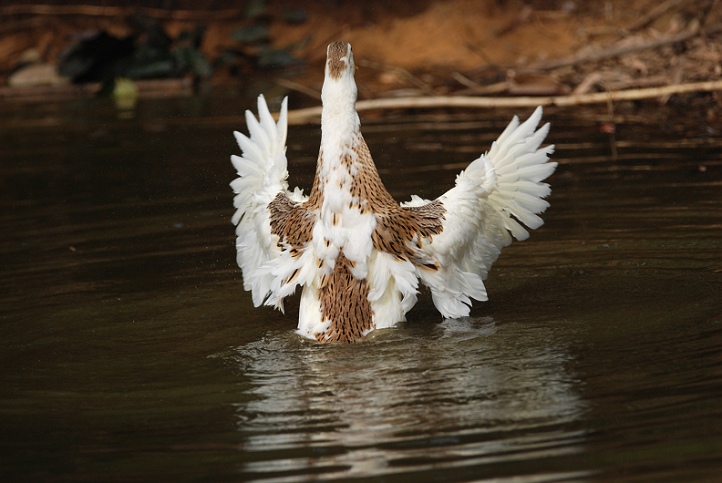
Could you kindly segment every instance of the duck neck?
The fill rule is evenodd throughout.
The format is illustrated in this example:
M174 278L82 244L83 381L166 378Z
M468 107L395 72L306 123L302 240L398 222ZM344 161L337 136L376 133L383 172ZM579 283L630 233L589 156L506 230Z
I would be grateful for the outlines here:
M314 182L309 199L309 207L320 208L324 200L325 186L330 183L336 186L345 181L350 181L356 169L352 167L357 158L354 149L362 140L360 133L360 120L355 110L356 88L354 80L342 82L327 79L322 90L322 129L321 143Z
M354 134L359 132L361 122L355 109L356 97L356 86L354 80L343 82L326 80L322 90L322 109L321 122L322 134L321 143L322 147L330 148L335 145L346 144Z

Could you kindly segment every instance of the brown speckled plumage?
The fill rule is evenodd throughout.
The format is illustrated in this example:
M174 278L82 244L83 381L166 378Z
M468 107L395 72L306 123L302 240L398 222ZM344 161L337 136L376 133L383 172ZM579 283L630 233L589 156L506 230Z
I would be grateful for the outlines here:
M426 205L418 207L399 207L395 210L387 214L377 215L377 225L372 235L373 246L378 250L395 255L398 260L407 259L425 268L438 269L435 264L429 264L425 257L419 258L418 248L423 245L424 239L442 232L445 209L440 201L434 201Z
M365 333L372 328L373 311L368 300L369 288L366 279L356 279L350 271L354 264L341 253L336 260L333 272L329 275L323 276L319 293L322 317L331 321L330 325L324 333L317 334L317 339L322 342L339 342L352 343L363 338Z
M302 203L291 201L284 192L279 192L275 199L269 204L271 232L279 237L279 245L287 244L293 247L294 251L292 255L296 257L300 256L299 250L312 240L313 227L318 218L318 213L323 201L323 192L319 175L319 171L323 165L322 152L318 158L316 175L309 199Z
M327 53L327 61L330 77L337 80L347 68L346 64L340 59L343 57L348 55L348 42L334 42L329 45Z
M359 197L362 212L370 211L376 215L377 225L372 235L373 245L375 249L395 255L399 259L409 259L416 262L414 247L408 245L416 238L416 245L421 246L423 239L442 232L445 209L440 201L435 201L420 207L401 207L385 188L373 162L368 148L362 136L358 133L357 143L354 149L357 155L356 168L358 172L351 190L352 195Z
M313 226L317 218L316 214L306 208L305 204L292 202L284 192L279 192L275 199L269 204L271 231L274 234L279 236L279 245L288 244L295 250L295 256L298 256L298 251L311 241Z
M340 165L352 174L350 186L342 186L349 190L353 198L350 208L356 207L363 213L374 213L376 226L371 236L373 247L377 250L394 255L398 260L408 260L426 269L437 270L438 266L421 255L419 249L427 238L442 232L445 209L440 201L434 201L419 207L401 207L384 187L365 141L360 133L355 133L350 147L353 152L347 152L342 157ZM340 252L332 273L323 276L319 292L321 317L331 323L326 332L317 334L318 341L354 342L372 328L373 311L368 298L369 288L366 279L356 279L350 270L355 265ZM324 169L323 151L320 151L315 178L309 198L305 203L294 203L283 193L279 193L270 205L272 233L279 235L279 244L287 244L293 248L291 254L297 258L312 238L313 228L324 199L322 173ZM340 214L333 212L331 221L334 226L340 222ZM323 266L323 261L319 260L319 269Z
M312 211L321 209L323 201L323 190L321 177L320 173L322 172L324 164L323 151L320 150L318 157L314 179L311 191L309 195L309 199L304 203L304 207L308 210Z
M370 154L368 147L361 133L355 133L353 149L355 156L347 153L341 161L350 170L356 171L350 191L352 196L359 198L364 211L376 213L387 213L395 210L399 205L384 187Z

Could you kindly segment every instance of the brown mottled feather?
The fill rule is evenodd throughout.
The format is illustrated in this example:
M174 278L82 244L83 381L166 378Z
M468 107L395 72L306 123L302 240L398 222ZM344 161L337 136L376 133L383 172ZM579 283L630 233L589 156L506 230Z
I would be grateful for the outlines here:
M279 236L279 246L285 244L290 245L295 252L295 257L301 255L297 252L303 248L312 238L313 227L317 217L316 213L308 210L303 204L294 202L289 199L285 192L279 192L273 201L269 204L271 231L274 234Z
M341 58L348 55L348 42L334 42L329 45L327 55L327 61L330 77L337 80L347 68Z
M409 260L421 267L429 269L438 269L435 263L424 256L419 249L424 240L442 232L445 212L443 205L439 200L417 207L401 207L385 188L374 164L365 141L360 133L355 133L352 142L353 153L344 154L340 163L354 176L350 186L341 186L350 189L353 200L348 208L356 207L363 213L373 213L376 219L376 227L371 236L373 247L377 250L392 254L399 260ZM317 335L318 340L324 342L345 342L350 343L363 338L364 334L373 328L373 310L368 299L369 287L367 280L355 278L351 271L354 265L341 251L332 272L321 277L319 292L321 319L330 321L330 325L326 331ZM291 201L285 193L279 193L269 206L272 233L279 236L279 245L290 245L292 255L297 258L304 247L311 241L314 227L324 200L322 173L324 169L323 150L319 154L315 179L308 199L304 204ZM341 46L333 44L329 50L329 67L333 69L333 52L340 52ZM333 213L332 224L340 223L338 213ZM288 280L292 279L298 274L294 272ZM319 260L319 268L323 267L323 261Z
M351 188L352 195L359 198L362 212L371 211L376 215L377 225L372 235L373 248L395 255L399 259L408 259L417 263L417 251L408 245L416 238L418 248L422 245L424 239L442 232L445 209L439 200L417 207L401 207L385 188L381 180L362 135L358 133L357 143L355 147L357 158L356 168L358 173ZM428 262L420 261L419 263L428 267Z
M372 328L372 322L373 312L368 298L369 288L366 279L356 279L351 272L353 264L341 253L336 260L333 272L329 275L323 277L319 291L322 319L331 321L329 328L323 333L317 335L318 340L324 342L341 342L352 343L364 337L364 333Z

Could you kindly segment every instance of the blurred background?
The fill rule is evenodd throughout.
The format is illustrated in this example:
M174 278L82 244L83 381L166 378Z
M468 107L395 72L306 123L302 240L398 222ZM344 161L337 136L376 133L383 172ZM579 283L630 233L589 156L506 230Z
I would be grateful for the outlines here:
M340 39L351 41L359 63L360 97L448 94L505 95L563 95L677 84L720 78L722 7L717 0L678 1L620 0L589 2L570 0L422 0L405 2L326 0L302 2L268 0L191 2L181 0L140 2L106 1L50 1L0 2L0 99L57 95L101 95L111 93L116 79L130 79L143 95L197 92L201 89L250 86L259 77L270 78L279 89L301 93L309 99L318 98L327 43ZM82 92L67 85L84 85Z

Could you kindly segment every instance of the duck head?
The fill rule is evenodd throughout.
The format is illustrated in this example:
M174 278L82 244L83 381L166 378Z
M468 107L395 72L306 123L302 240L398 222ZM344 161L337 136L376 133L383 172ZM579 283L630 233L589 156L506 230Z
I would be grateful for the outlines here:
M351 107L353 110L357 96L357 89L354 77L356 67L351 46L348 42L338 41L330 44L327 49L327 57L325 69L325 77L322 92L322 100L324 108L331 107L345 110Z

